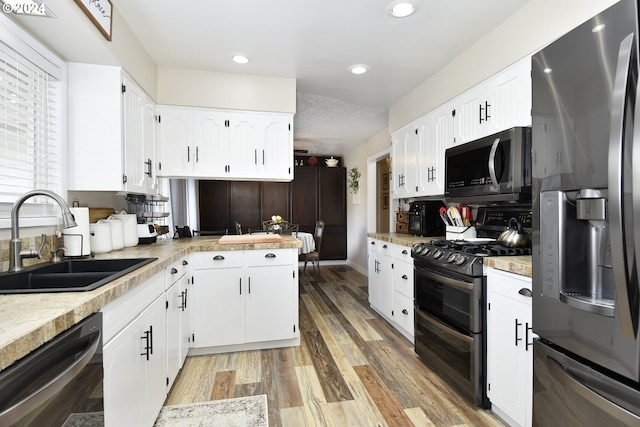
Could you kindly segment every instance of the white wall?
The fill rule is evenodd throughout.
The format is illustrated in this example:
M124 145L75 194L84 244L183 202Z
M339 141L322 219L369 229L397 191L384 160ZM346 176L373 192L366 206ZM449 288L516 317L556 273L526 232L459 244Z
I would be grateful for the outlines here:
M234 74L206 71L159 68L158 73L158 104L234 109L258 111L283 112L296 113L296 78L281 78Z
M368 223L368 197L369 183L367 170L368 164L372 157L376 157L390 149L390 138L388 130L384 129L362 144L344 155L344 164L348 171L357 166L361 174L359 194L359 204L353 204L353 198L351 193L347 193L347 227L348 231L347 242L347 264L348 264L365 275L367 270L367 230L375 231L375 221L372 229ZM373 179L375 184L375 175Z
M619 0L533 0L518 12L455 59L392 106L389 111L389 131L392 133L520 59L533 53L613 4Z

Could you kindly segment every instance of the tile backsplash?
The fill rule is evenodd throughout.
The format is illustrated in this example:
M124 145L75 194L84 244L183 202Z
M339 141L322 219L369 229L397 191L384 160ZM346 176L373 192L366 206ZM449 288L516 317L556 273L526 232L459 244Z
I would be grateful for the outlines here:
M63 238L58 238L55 234L46 236L45 243L42 253L42 258L23 258L23 265L27 266L50 261L51 257L51 249L63 246ZM9 270L9 247L10 239L6 239L4 240L0 240L0 271L4 272ZM23 250L30 249L37 250L41 243L42 236L35 236L22 238L21 237Z

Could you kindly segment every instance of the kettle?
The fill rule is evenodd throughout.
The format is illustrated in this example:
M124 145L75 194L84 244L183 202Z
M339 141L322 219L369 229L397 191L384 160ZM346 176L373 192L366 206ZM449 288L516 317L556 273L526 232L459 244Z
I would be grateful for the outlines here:
M530 247L531 243L531 239L529 235L523 228L521 223L517 219L512 217L508 223L508 228L499 235L498 240L501 244L507 247L513 248Z

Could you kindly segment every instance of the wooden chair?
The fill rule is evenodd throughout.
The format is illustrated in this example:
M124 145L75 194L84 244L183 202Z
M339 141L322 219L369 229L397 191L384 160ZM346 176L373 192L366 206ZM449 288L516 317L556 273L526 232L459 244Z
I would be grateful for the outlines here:
M316 222L314 233L315 251L305 254L304 255L304 264L303 273L307 272L306 271L307 262L311 261L312 265L316 267L319 275L320 271L319 268L320 264L319 263L321 246L324 228L325 224L323 220L320 220Z

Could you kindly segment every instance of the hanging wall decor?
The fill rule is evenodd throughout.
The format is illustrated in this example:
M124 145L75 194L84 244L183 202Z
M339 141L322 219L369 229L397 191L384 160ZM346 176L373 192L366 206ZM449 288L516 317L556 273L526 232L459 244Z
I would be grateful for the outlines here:
M107 40L112 41L112 17L113 7L110 0L74 0L82 10L104 36Z

